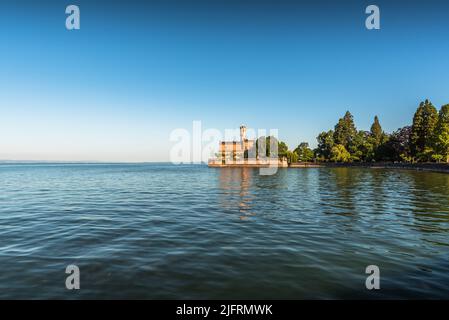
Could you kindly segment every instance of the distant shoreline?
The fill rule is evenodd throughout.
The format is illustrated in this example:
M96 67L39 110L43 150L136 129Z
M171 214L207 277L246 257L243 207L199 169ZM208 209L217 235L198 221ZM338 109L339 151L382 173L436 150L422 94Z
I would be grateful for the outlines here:
M294 169L317 168L356 168L379 169L414 170L419 171L449 173L449 163L405 163L383 162L354 162L350 163L320 162L300 162L296 163L292 163L288 166L278 166L279 169ZM77 162L33 161L0 161L0 166L17 165L54 165L58 166L63 165L118 165L169 165L178 166L178 164L174 164L170 162ZM211 168L267 168L267 165L260 165L236 163L237 164L228 163L224 165L216 166L211 166L205 163L181 163L180 166L193 165L198 165L207 166Z

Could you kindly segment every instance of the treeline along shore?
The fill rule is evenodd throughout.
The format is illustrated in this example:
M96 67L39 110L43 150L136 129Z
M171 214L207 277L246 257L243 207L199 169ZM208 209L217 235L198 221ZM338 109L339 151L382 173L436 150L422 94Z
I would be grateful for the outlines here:
M400 128L391 133L385 133L376 115L369 131L357 130L352 114L348 111L338 121L333 129L319 133L317 138L318 146L312 150L307 142L300 143L294 150L290 150L284 142L278 140L278 157L287 159L290 167L303 167L315 165L326 166L348 166L406 168L411 168L427 170L448 172L449 154L449 104L443 105L438 111L428 99L419 104L410 125Z
M321 166L338 168L339 167L350 167L367 168L371 168L384 169L382 168L391 169L399 169L410 170L423 171L438 172L449 173L449 164L445 163L429 163L431 162L423 163L409 163L401 162L403 163L387 162L357 163L358 162L348 163L335 163L330 162L319 165Z
M392 169L397 169L410 170L423 171L438 172L449 173L449 163L439 163L431 162L421 163L391 162L350 162L346 163L340 162L324 162L320 163L308 162L299 162L295 163L290 163L289 168L318 168L322 167L335 168L357 168Z

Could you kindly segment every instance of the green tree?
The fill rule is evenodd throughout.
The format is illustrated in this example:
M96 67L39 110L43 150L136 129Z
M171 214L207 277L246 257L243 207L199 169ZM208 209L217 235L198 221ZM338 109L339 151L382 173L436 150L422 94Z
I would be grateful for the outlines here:
M414 115L410 139L410 143L412 155L422 161L426 161L430 160L433 152L434 140L434 132L438 119L438 113L436 109L429 100L425 100L425 102L421 102Z
M278 154L279 158L283 158L287 156L288 148L288 147L285 142L281 141L279 142L278 143Z
M261 137L257 138L255 143L249 151L249 153L250 157L254 157L258 159L260 156L265 157L267 156L266 139L265 135Z
M378 151L380 159L386 161L402 161L411 162L412 158L411 159L410 142L411 131L412 129L410 125L405 127L401 128L394 132L389 136L387 141L380 146Z
M298 159L301 161L308 162L313 160L314 158L314 151L309 148L309 144L307 142L303 142L299 144L299 146L293 151L298 155Z
M351 156L350 154L342 144L338 144L334 146L331 151L331 156L330 160L336 162L349 162L351 158Z
M374 138L370 136L370 132L364 131L359 131L355 136L350 146L348 151L350 152L352 161L359 161L363 162L366 161L370 161L374 159L375 151L375 145Z
M374 139L375 147L376 148L380 146L382 142L384 135L383 131L378 119L377 114L374 119L374 121L370 129L370 134L373 139Z
M269 137L262 136L257 139L255 145L257 157L269 157L271 152L270 141L274 140Z
M334 142L334 131L331 130L327 132L322 132L318 135L317 139L318 145L315 152L321 161L328 160L330 159L331 151L335 143Z
M273 158L277 157L282 158L286 156L288 150L288 146L284 142L280 141L272 135L267 137L263 136L257 139L255 144L250 152L251 155L255 154L255 155L263 157L269 157Z
M432 159L436 161L438 163L440 163L444 158L444 156L440 154L433 154L432 157Z
M287 151L287 154L286 155L288 164L294 163L298 162L298 154L295 152L291 151Z
M341 117L335 127L334 136L334 140L335 144L339 144L343 145L346 149L350 146L354 139L357 133L352 114L348 110L342 119Z
M438 120L436 126L434 134L434 143L437 154L433 158L439 162L444 159L444 161L449 162L449 104L442 106L439 112Z

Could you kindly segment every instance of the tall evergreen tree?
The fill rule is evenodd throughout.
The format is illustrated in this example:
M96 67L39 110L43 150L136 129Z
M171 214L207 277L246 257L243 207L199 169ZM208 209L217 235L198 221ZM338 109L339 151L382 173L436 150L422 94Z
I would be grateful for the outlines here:
M435 135L434 139L436 152L437 152L437 156L442 158L447 162L449 162L449 104L442 106L439 112L438 121L435 130Z
M377 147L382 143L383 135L383 131L378 119L377 115L376 115L373 123L370 130L371 137L374 138L375 146L376 147Z
M429 155L432 149L434 140L434 132L438 119L438 113L436 109L429 100L425 100L425 102L421 102L417 110L414 115L411 135L410 139L412 155L422 160L429 160Z
M343 117L344 118L340 118L336 126L335 125L334 138L335 144L341 144L347 149L349 148L357 133L352 114L348 110Z

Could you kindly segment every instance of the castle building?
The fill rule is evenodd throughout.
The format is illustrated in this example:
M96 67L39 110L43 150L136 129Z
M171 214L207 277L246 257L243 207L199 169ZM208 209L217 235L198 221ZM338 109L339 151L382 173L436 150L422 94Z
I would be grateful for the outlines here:
M222 141L219 145L219 151L215 158L209 159L208 164L209 167L253 167L257 168L270 167L270 168L277 167L288 167L287 158L278 159L278 157L272 158L266 157L262 157L262 159L255 154L256 140L250 140L246 138L247 129L243 124L240 128L240 141Z
M234 161L242 160L248 158L248 151L255 145L255 140L251 140L247 139L246 134L246 126L242 125L240 128L240 141L221 141L219 148L219 154L221 159L223 163L229 160Z

